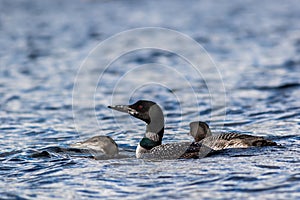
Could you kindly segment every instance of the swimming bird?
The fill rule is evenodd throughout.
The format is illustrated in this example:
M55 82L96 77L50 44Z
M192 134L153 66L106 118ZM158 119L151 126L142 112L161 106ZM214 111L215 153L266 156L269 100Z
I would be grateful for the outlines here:
M199 121L195 121L190 123L190 135L194 136L195 142L200 142L205 145L213 149L214 150L220 150L230 148L245 148L259 146L277 146L276 142L271 141L266 139L262 137L245 134L233 133L232 132L226 133L228 132L212 134L210 129L208 125L204 122Z
M107 136L95 136L93 137L88 139L82 142L78 142L74 144L71 144L70 147L76 148L85 149L89 150L95 157L112 157L116 156L119 152L118 146L117 144L111 137Z
M118 111L127 113L134 117L139 119L143 121L147 124L146 129L145 135L139 143L136 149L136 158L161 159L189 158L196 158L207 155L211 150L210 148L206 146L201 143L193 142L184 142L176 143L162 144L162 140L164 133L164 118L163 113L160 107L155 102L146 100L140 100L135 103L131 105L121 105L109 106L107 107Z

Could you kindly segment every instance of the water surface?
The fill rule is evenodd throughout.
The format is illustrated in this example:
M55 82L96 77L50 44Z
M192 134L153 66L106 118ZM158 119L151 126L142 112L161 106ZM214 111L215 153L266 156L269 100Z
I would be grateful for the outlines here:
M233 1L229 4L224 1L167 1L161 2L139 1L10 1L0 0L0 146L0 196L4 199L84 199L109 198L144 199L152 198L229 199L296 199L300 197L300 138L299 134L300 122L300 56L300 7L297 1L267 1ZM82 62L99 42L122 31L143 26L169 28L188 35L201 44L208 52L220 72L224 85L214 84L215 88L226 88L226 106L212 109L210 90L204 79L214 82L215 76L207 76L203 68L204 77L194 74L190 65L175 54L161 50L146 49L126 54L113 62L95 91L95 106L83 101L76 109L80 111L84 126L79 132L75 129L72 106L72 92L76 75ZM105 107L113 102L131 103L139 99L153 99L164 109L166 124L165 142L192 141L187 134L189 122L200 119L209 123L213 130L235 131L266 137L280 143L280 147L252 148L245 150L228 150L203 159L153 161L139 160L134 157L134 150L144 131L144 123L123 114L113 112ZM100 134L111 136L130 157L119 159L97 160L60 151L59 148L67 148L69 144ZM170 75L170 69L175 69L192 84L192 89L177 77ZM88 82L99 78L95 72L100 69L96 67L84 77ZM148 79L170 84L167 88L159 84L142 84ZM152 67L134 68L150 63L155 63ZM124 80L113 92L121 76ZM174 47L182 47L180 43L174 42ZM97 117L99 124L90 123ZM90 61L97 64L99 58L95 58ZM134 73L126 75L132 68ZM121 46L111 46L112 50ZM198 101L193 101L196 93ZM226 108L226 116L221 115Z

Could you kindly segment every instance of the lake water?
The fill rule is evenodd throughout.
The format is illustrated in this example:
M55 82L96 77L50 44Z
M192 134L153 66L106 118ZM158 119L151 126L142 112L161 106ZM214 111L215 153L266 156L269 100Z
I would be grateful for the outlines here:
M0 161L0 199L148 199L152 198L169 199L300 199L300 45L300 6L298 1L209 1L99 1L93 0L57 1L18 1L0 0ZM134 150L145 130L145 123L124 114L107 109L107 105L132 103L139 99L148 99L156 102L164 109L166 128L163 143L193 141L187 134L189 122L199 120L208 122L213 131L233 131L266 137L275 141L282 146L274 147L227 150L202 159L153 161L136 159ZM97 135L109 135L117 142L125 158L119 159L96 160L83 155L71 154L65 150L69 144Z

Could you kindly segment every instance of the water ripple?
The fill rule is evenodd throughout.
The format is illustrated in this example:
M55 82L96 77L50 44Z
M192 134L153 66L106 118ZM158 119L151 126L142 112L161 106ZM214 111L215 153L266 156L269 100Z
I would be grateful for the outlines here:
M298 1L286 0L284 7L280 1L265 2L235 1L231 3L207 1L153 1L128 3L127 1L39 1L30 0L26 1L1 1L0 38L0 146L0 199L148 199L152 198L171 199L298 199L300 195L300 152L299 147L300 143L299 64L300 41L299 34L300 26L299 21L300 15ZM198 65L201 75L194 73L192 66L175 53L156 49L147 49L131 52L116 59L105 72L103 80L91 87L95 92L95 106L83 100L82 105L72 107L72 90L78 68L88 54L100 41L128 28L141 26L169 27L192 37L202 45L212 58L222 78L224 85L211 84L217 88L226 87L226 106L213 106L212 95L215 88L209 88L207 82L216 83L217 77L205 63ZM145 98L155 99L162 106L165 113L166 131L164 142L192 141L191 137L187 135L190 121L200 120L208 122L214 131L227 131L264 136L281 144L276 147L265 148L231 149L215 153L202 159L151 161L135 159L135 149L144 132L144 123L123 115L115 115L106 107L114 100L129 102ZM69 148L69 144L96 135L108 135L115 139L123 156L119 158L95 160L90 153ZM151 67L121 84L122 90L113 92L117 81L125 77L132 68L151 63ZM100 64L87 73L87 85L80 94L83 99L91 81L99 79ZM85 131L75 130L72 110L77 108L86 124ZM192 89L164 68L155 68L154 64L160 64L178 71L191 84ZM142 85L144 80L163 81L171 85ZM92 59L89 64L97 63L112 55L110 51L106 54ZM99 126L90 122L94 116L99 120ZM186 50L188 54L201 59L194 51ZM174 47L185 48L183 44L173 42ZM111 50L122 48L121 44L116 44ZM134 40L126 44L130 48ZM225 109L227 116L222 117ZM191 101L197 96L197 102ZM162 42L167 38L159 38ZM221 100L221 94L216 100Z

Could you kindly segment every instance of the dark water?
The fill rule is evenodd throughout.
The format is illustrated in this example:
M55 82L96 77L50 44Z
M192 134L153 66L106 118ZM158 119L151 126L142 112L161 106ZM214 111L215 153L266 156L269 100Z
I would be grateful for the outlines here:
M300 138L299 134L300 122L300 6L298 1L187 1L92 1L8 1L0 0L0 161L0 198L5 199L71 199L116 198L139 199L157 198L222 199L298 199L300 195ZM187 135L188 123L195 120L208 121L213 130L235 131L268 137L282 145L277 147L241 150L227 150L216 155L196 160L171 160L157 161L137 160L134 156L134 150L144 131L144 123L122 114L113 112L105 107L113 103L129 103L140 99L150 99L159 103L163 108L166 118L166 133L163 142L191 141ZM172 42L172 48L181 50L190 58L199 58L202 64L198 67L201 73L197 74L188 62L173 52L162 49L142 49L119 55L105 71L104 62L121 49L143 43L143 38L148 38L145 42L149 42L149 32L130 39L125 45L115 41L96 54L89 54L100 42L122 31L141 27L160 27L172 29L189 36L203 46L213 61L205 63L205 59L179 39ZM111 136L130 157L121 159L95 160L84 156L78 156L76 152L68 153L61 149L77 141L101 134ZM172 36L157 34L152 41L164 43ZM80 69L87 69L83 75L76 76ZM82 83L78 90L73 90L75 83Z

